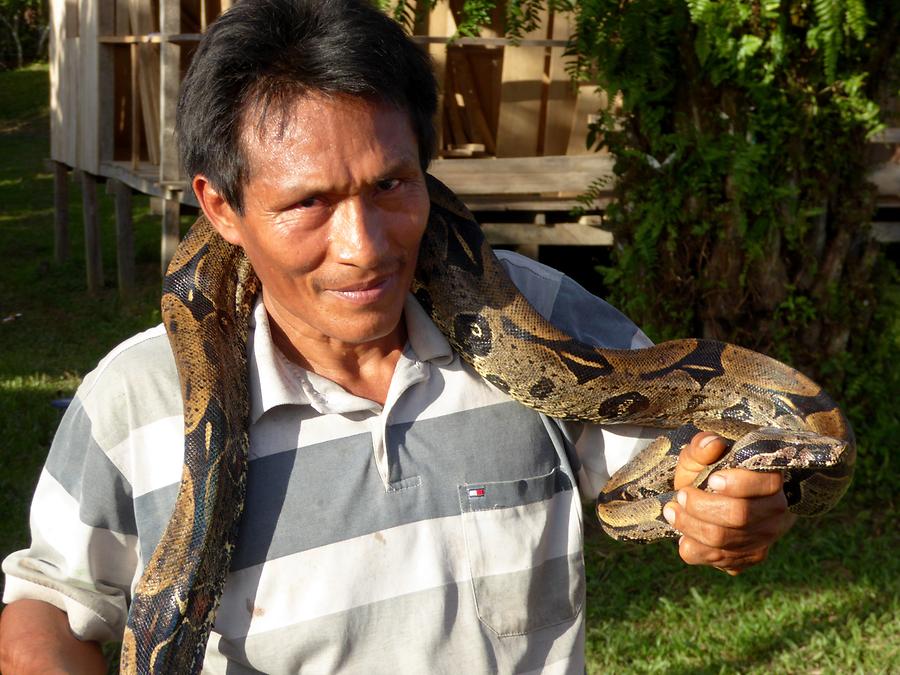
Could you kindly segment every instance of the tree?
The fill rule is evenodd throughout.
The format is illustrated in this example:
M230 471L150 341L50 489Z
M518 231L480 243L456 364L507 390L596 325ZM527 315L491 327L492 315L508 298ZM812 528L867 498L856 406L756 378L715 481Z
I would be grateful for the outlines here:
M45 2L41 0L0 0L0 23L6 30L0 32L0 66L11 65L8 54L11 45L14 57L11 63L20 69L28 61L40 58L46 45L47 27ZM4 39L4 31L8 37Z
M534 28L542 7L574 13L577 27L569 46L572 76L618 94L618 106L603 111L588 134L591 145L608 148L615 158L615 200L605 215L616 239L613 265L604 271L614 302L656 339L694 335L738 343L777 356L819 379L844 404L866 441L862 463L887 467L893 439L900 431L894 401L900 386L900 374L891 360L900 346L897 273L869 232L877 195L868 180L867 140L882 127L880 103L897 90L900 0L508 0L505 10L508 33ZM474 24L490 14L494 0L467 0L465 5ZM595 183L585 194L588 201L604 186Z

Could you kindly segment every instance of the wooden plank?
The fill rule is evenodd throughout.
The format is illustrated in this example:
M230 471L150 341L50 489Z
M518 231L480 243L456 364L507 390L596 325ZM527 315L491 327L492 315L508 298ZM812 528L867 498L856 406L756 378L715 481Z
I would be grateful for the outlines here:
M67 133L63 121L64 104L62 85L64 81L64 63L66 15L67 6L65 0L51 0L49 10L50 31L48 49L49 74L50 138L50 159L63 162L66 158L66 151L65 146Z
M92 293L98 293L103 287L103 273L97 197L97 176L85 171L78 171L81 180L82 188L83 214L87 289Z
M180 240L180 204L176 195L170 192L164 197L163 203L161 247L161 275L165 275L166 271Z
M79 94L77 123L78 149L75 167L96 175L99 170L99 158L98 154L99 140L99 99L100 85L98 68L99 48L97 41L99 36L98 25L98 7L89 0L79 0L80 35L79 46L79 69L78 82Z
M65 0L65 37L70 38L80 37L80 30L79 0Z
M613 178L613 159L606 155L595 154L583 156L558 156L514 158L456 159L434 160L429 171L461 195L528 195L552 193L568 193L581 194L597 178Z
M428 51L433 63L434 71L438 86L439 101L437 110L440 119L436 120L436 149L439 154L446 144L444 124L444 113L448 110L444 101L445 86L447 82L447 51L446 38L456 33L456 24L448 3L437 3L431 9L427 16L426 26L428 35L443 38L443 42L428 44Z
M63 44L61 81L58 83L60 100L59 118L60 134L58 152L53 152L53 158L64 163L73 168L77 167L79 152L79 107L78 103L80 87L79 78L80 71L79 64L79 37L65 39Z
M878 187L879 203L894 203L900 200L900 163L889 161L881 164L874 168L867 177Z
M494 135L486 118L484 105L475 87L470 63L465 51L458 49L449 63L452 69L454 86L457 92L462 95L464 115L468 119L473 131L471 142L482 143L489 154L495 154L496 146Z
M565 68L567 60L564 47L555 47L550 50L550 60L548 76L546 117L544 121L544 141L542 155L562 155L567 154L577 96L575 88ZM553 16L552 33L553 38L567 38L574 29L573 21L567 14L555 13Z
M900 128L894 127L889 127L872 137L870 142L886 144L900 144Z
M130 18L129 0L115 0L115 35L120 36L124 36L129 34Z
M116 225L117 281L120 295L127 297L133 293L135 285L135 261L132 210L132 189L120 181L112 179L107 182L107 192L114 197Z
M570 134L566 151L566 155L583 155L593 153L593 149L587 147L587 137L589 125L595 118L599 111L605 108L609 103L606 93L598 90L596 85L579 85L570 128Z
M521 223L483 223L481 226L489 242L493 245L539 246L554 245L575 245L610 246L613 242L613 236L611 232L590 225L577 223L563 223L552 225L545 225Z
M160 45L160 82L159 117L160 130L159 145L160 178L161 182L177 180L180 174L180 165L175 137L175 124L177 103L181 78L180 68L181 58L181 47L179 43L165 42ZM178 33L181 28L181 11L180 0L160 0L160 25L163 33Z
M871 226L872 234L873 238L883 243L896 243L900 242L900 223L888 222L873 222Z
M498 157L525 157L538 155L538 131L541 126L541 105L544 86L545 48L536 47L508 46L504 48L502 73L501 96L496 144ZM540 21L541 28L525 35L525 39L543 38L546 30L547 11L542 9Z
M53 161L54 199L54 258L57 263L64 263L70 256L69 221L68 202L69 192L68 188L69 168L61 162Z
M138 52L141 112L148 158L154 164L159 164L159 96L159 74L160 68L158 47L151 44L140 44ZM130 0L129 11L132 34L145 35L158 31L151 9L150 3L145 0Z
M141 148L141 120L142 98L140 93L139 56L139 48L137 44L131 44L130 49L130 82L131 104L131 132L130 151L132 168L136 170L140 162Z

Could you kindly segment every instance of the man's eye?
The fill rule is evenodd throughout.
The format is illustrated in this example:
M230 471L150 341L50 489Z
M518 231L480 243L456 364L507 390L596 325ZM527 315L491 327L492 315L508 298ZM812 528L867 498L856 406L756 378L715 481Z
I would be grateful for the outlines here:
M301 208L310 208L314 207L319 204L320 200L316 197L309 197L304 199L297 202L297 206Z
M378 190L383 192L390 191L394 189L400 185L400 179L386 179L384 180L378 181L377 186Z

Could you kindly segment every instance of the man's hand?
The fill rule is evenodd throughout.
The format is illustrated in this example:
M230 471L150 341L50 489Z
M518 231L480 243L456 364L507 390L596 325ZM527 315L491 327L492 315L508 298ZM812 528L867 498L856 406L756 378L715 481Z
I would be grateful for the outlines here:
M779 472L760 473L742 469L729 469L716 472L708 478L709 493L690 486L697 474L721 457L726 448L725 441L714 434L704 432L696 435L680 454L674 482L679 494L677 501L670 502L663 513L672 526L683 535L679 541L679 554L686 563L711 565L733 575L765 560L770 546L793 525L797 517L787 510L787 502L782 490L783 477Z

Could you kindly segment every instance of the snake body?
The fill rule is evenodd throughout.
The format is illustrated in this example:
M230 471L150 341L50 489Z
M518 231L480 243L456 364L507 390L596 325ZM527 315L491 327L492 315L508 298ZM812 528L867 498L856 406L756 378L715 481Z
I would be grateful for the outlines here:
M728 454L695 481L702 488L709 473L727 467L783 471L790 509L811 516L828 510L844 493L852 475L856 449L851 429L835 402L816 384L797 371L770 358L736 346L705 340L677 340L641 350L606 350L583 344L550 325L532 308L507 277L470 213L445 186L428 176L431 209L413 285L414 294L456 350L481 376L519 402L555 418L609 424L627 423L667 429L638 456L613 475L598 497L597 514L604 529L614 538L647 541L676 535L662 516L662 507L672 496L672 480L679 450L697 430L713 431L735 441ZM247 424L246 349L249 314L260 285L242 252L220 239L210 224L201 216L179 248L164 281L162 312L181 380L185 421L185 456L182 482L172 517L135 590L123 644L122 673L198 673L228 571L242 508L247 460Z

